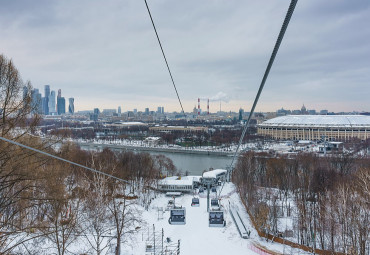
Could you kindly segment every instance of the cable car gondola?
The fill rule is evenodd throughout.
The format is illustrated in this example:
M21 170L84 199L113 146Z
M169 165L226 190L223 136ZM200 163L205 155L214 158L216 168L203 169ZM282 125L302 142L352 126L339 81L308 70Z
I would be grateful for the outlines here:
M199 207L200 205L200 203L199 198L192 198L192 201L191 206L194 207Z
M219 201L218 199L211 199L211 203L210 206L211 210L220 210L220 206Z
M176 208L176 207L170 210L170 217L168 220L169 224L174 225L185 225L186 223L186 212L185 208Z
M209 214L209 227L224 227L226 225L226 221L224 219L224 212L220 210L216 210L218 211L210 211Z

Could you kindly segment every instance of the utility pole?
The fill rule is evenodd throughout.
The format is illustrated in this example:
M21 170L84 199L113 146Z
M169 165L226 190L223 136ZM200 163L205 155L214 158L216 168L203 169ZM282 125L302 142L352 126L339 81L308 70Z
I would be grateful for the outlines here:
M162 229L162 255L163 253L163 245L164 231L162 227Z
M153 243L154 255L156 251L155 250L155 226L153 223Z
M177 255L180 255L180 240L178 240L178 244Z
M207 186L207 212L209 212L209 200L210 188L210 184L208 181Z

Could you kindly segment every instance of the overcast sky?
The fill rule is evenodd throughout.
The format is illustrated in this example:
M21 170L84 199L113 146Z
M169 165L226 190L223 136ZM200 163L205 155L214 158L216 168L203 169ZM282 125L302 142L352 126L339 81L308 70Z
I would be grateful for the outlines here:
M13 60L24 80L30 80L35 88L39 88L43 92L44 84L50 84L52 90L62 89L62 96L75 98L75 110L88 110L97 107L101 109L122 107L123 111L148 107L152 110L164 105L165 111L181 111L143 0L65 0L61 1L43 0L1 0L0 17L0 52ZM266 67L290 1L276 0L202 0L175 1L171 0L147 0L186 112L191 111L197 103L197 98L211 98L210 111L215 113L220 107L220 99L224 111L243 109L249 112ZM336 111L370 111L370 0L351 1L345 0L299 0L256 110L261 111L274 111L279 108L298 109L304 104L309 109ZM206 108L205 99L200 106Z

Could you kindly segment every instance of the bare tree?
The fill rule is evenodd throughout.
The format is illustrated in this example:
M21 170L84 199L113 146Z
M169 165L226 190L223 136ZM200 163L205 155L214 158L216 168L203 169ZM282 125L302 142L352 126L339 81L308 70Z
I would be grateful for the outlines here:
M108 186L108 177L100 174L94 174L91 178L87 178L89 182L88 183L89 188L84 201L84 220L83 220L85 227L83 230L84 236L87 241L97 255L101 255L107 252L112 239L111 232L113 228L112 221L113 219L107 208L110 200L106 197L110 196ZM101 170L103 167L100 162L96 162L94 154L91 155L92 161L92 166Z
M109 200L108 208L112 216L116 234L115 235L117 242L115 253L116 255L120 255L121 247L121 242L128 241L132 234L136 233L140 228L141 219L140 214L137 207L137 196L129 192L125 184L121 183L114 183L113 186L112 193Z

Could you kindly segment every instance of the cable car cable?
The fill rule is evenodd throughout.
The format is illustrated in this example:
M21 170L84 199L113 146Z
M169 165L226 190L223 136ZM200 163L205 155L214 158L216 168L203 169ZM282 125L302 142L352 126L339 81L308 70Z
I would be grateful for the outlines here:
M95 169L91 168L85 166L62 158L51 154L34 148L8 139L0 136L0 140L22 147L26 149L34 151L39 153L53 158L58 160L63 161L68 163L85 169L96 173L101 174L106 176L129 184L129 181L125 180L109 174L103 172Z
M144 0L150 17L155 33L160 47L169 73L174 88L179 102L183 113L185 117L187 117L186 116L181 100L176 87L168 62L163 49L160 39L155 26L150 10L146 0Z
M234 154L232 161L229 167L228 173L229 177L232 171L234 162L236 157L237 157L239 149L241 145L247 130L249 123L259 99L261 93L263 89L271 68L276 56L283 38L286 31L291 18L298 0L291 0L289 7L282 26L276 42L271 56L266 69L262 80L258 91L256 96L252 107L246 123L245 122L244 128L237 147ZM225 183L225 180L219 193L220 195Z

